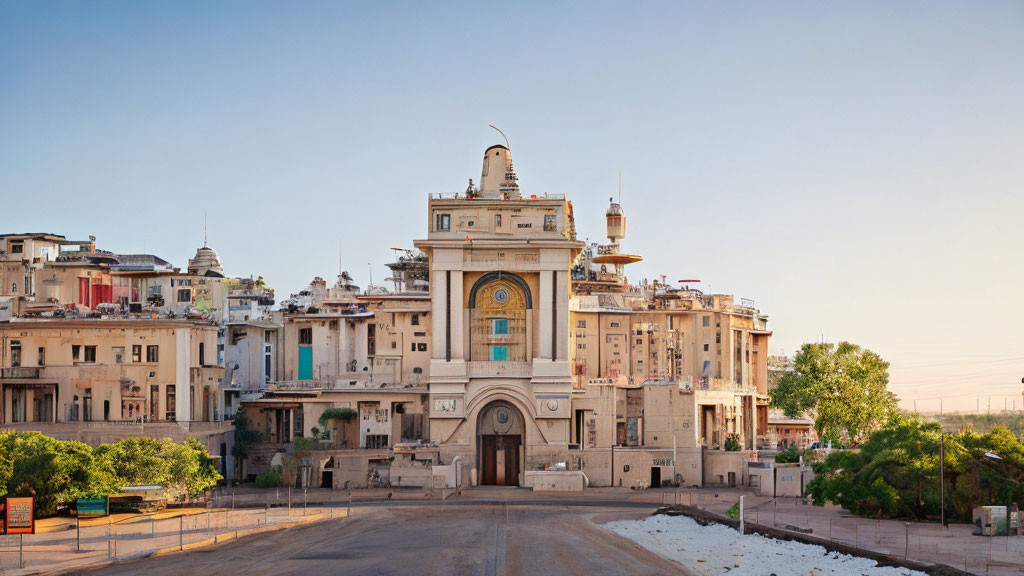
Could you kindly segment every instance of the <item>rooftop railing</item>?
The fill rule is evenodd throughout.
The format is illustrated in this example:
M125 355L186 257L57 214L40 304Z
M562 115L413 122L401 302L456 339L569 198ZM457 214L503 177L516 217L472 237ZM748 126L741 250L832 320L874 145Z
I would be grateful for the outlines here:
M430 193L428 197L432 200L497 200L494 198L482 198L479 194L470 196L463 192L458 192L454 193ZM546 193L541 195L525 194L521 194L521 197L515 200L563 200L566 198L565 194L550 194Z

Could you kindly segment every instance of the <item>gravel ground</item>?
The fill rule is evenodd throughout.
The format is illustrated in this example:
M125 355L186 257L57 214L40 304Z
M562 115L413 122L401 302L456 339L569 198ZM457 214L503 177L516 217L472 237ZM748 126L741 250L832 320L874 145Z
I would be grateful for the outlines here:
M695 574L709 576L728 574L732 576L821 576L826 575L895 576L928 576L921 572L903 568L879 567L874 560L829 552L823 547L791 541L776 540L753 534L742 536L734 529L718 524L702 526L689 517L657 515L641 520L612 522L604 526L611 531L636 542L645 548L667 559L677 562Z

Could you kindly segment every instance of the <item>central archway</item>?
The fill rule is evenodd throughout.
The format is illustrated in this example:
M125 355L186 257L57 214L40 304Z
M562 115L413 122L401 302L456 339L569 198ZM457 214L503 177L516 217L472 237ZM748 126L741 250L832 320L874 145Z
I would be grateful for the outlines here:
M477 462L480 481L481 485L519 486L522 469L522 464L525 460L524 446L525 422L522 412L507 400L496 400L487 404L479 413L477 420Z

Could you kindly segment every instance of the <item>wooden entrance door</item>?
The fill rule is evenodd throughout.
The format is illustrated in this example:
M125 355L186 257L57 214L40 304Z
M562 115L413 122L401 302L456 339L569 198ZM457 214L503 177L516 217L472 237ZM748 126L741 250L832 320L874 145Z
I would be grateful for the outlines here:
M481 485L496 485L515 486L519 485L519 474L520 466L519 459L521 443L521 437L517 435L482 435L481 440Z

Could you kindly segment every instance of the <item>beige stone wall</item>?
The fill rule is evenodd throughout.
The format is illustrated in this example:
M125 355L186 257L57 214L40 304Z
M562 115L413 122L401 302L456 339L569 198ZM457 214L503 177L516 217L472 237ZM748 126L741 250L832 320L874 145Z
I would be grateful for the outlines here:
M673 477L672 462L676 464L675 473L680 476L683 486L703 485L701 449L677 449L674 454L672 449L643 448L614 448L610 447L571 452L571 458L582 460L582 469L587 476L591 486L598 487L614 486L633 487L645 483L649 486L652 477L651 468L658 467L662 481L671 481Z
M709 450L704 451L704 485L711 486L730 486L730 473L736 486L746 486L748 481L748 469L747 465L752 459L752 452L744 450L732 452Z

